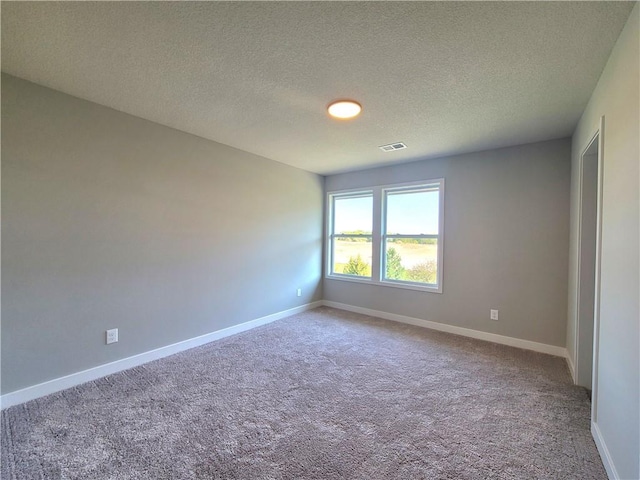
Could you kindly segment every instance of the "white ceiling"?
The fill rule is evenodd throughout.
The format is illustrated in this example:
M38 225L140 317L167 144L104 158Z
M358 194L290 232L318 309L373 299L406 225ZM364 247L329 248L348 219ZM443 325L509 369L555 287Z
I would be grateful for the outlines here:
M2 70L19 77L147 119L300 168L322 174L571 136L634 2L110 2L2 2ZM324 109L331 100L352 97L363 104L363 115L352 121L331 121ZM384 154L377 146L402 140L408 149Z

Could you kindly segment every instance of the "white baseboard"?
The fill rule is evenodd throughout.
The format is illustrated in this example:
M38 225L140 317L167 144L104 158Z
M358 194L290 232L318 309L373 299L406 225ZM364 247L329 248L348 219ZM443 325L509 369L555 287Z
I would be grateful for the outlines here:
M566 348L495 334L465 328L406 316L336 302L324 300L321 303L326 306L385 319L398 322L463 336L487 341L495 343L553 355L568 358L568 354Z
M298 313L316 308L322 305L322 300L311 303L276 313L186 340L139 354L92 368L48 381L0 396L0 405L2 409L60 391L93 380L192 348L239 333L255 328Z
M608 476L612 480L616 480L620 479L620 478L615 467L609 451L599 429L597 423L591 421L591 432L593 437L604 466Z
M0 405L2 409L53 393L161 358L263 325L299 313L316 308L322 305L431 329L539 352L563 357L567 359L572 376L574 375L573 365L565 348L479 331L425 320L326 300L321 300L307 304L193 338L72 374L2 395L0 399Z
M576 384L575 368L574 365L573 360L567 349L566 352L566 359L571 376L573 383Z

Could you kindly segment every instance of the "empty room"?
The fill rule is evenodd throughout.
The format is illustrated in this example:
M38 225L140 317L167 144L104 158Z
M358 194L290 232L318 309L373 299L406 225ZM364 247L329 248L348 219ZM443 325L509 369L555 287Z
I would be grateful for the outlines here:
M2 301L0 331L1 479L640 479L640 7L637 2L277 2L1 2Z

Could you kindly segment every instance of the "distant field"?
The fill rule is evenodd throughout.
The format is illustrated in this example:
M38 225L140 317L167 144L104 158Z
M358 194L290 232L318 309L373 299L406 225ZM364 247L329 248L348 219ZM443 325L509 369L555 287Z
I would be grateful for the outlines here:
M401 263L403 267L409 269L419 264L432 260L437 260L437 247L433 245L410 244L394 243L393 246L402 258ZM351 257L355 257L359 254L365 262L371 265L372 261L371 254L371 243L343 241L336 241L334 255L335 271L339 273Z

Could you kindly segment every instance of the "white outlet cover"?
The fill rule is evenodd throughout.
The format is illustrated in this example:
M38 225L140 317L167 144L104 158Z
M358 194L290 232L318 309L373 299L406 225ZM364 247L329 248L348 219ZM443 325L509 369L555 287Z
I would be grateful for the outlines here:
M491 320L495 320L497 321L499 317L499 313L498 310L495 310L491 309L490 312L490 316Z
M118 342L118 330L117 328L115 329L111 329L106 331L106 344L109 344Z

